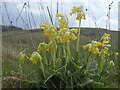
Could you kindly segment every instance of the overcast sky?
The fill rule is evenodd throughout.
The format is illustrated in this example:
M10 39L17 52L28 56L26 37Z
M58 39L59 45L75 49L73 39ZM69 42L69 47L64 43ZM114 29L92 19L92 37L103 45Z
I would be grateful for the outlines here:
M118 4L119 0L79 0L60 0L58 4L58 12L63 14L67 16L68 16L69 27L70 26L78 26L78 21L75 20L75 15L72 16L72 18L69 14L73 6L83 6L84 10L86 14L87 19L82 21L82 27L95 27L106 28L106 24L108 29L109 25L108 27L108 19L107 15L109 8L108 8L110 3L113 1L112 7L110 13L110 18L111 16L110 22L110 26L112 30L118 30ZM24 19L25 23L24 23L20 17L18 19L16 23L16 19L19 15L25 1L25 0L3 0L8 2L2 3L2 19L3 24L8 25L10 25L10 23L8 19L8 16L6 12L5 6L5 4L9 15L10 21L12 21L14 26L15 25L16 25L20 27L26 28L28 27L24 24L27 23L28 23L30 27L30 24L28 18L28 13L30 17L30 21L32 22L32 28L35 28L34 21L36 25L38 28L39 26L39 24L44 23L46 20L50 22L49 13L48 15L47 7L49 7L50 13L52 16L53 21L54 25L57 25L57 20L55 16L55 15L57 11L57 0L52 0L52 2L49 0L34 0L34 3L33 0L29 0L29 4L30 4L31 12L29 8L28 9L28 4L26 4L26 10L24 7L23 11L20 16ZM31 14L32 11L33 17ZM87 8L87 11L85 11L86 10ZM26 0L27 2L28 0ZM42 8L43 6L43 10ZM96 26L95 24L96 22ZM43 2L40 2L41 1ZM34 20L33 19L34 17Z
M118 7L119 9L118 12L119 10L118 15L118 23L119 21L118 26L119 30L120 30L120 0L118 5L119 7Z

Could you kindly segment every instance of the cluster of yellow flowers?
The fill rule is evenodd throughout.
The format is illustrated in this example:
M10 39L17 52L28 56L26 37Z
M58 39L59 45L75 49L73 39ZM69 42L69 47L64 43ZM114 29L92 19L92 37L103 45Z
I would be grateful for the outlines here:
M110 54L109 53L109 49L111 46L109 43L111 38L110 35L111 34L104 33L104 34L101 39L101 42L93 41L92 39L91 43L89 43L83 46L83 48L88 50L90 52L95 55L98 55L99 56L104 54L105 55L109 56Z
M62 40L63 43L67 42L68 43L72 40L76 40L77 38L75 35L76 32L77 34L78 30L79 29L73 29L69 30L68 28L61 28L58 32L59 35L57 36L59 36L63 39Z
M57 50L57 45L55 41L50 41L48 44L44 42L39 44L37 50L38 52L42 52L51 51Z
M41 55L37 52L33 52L30 58L26 55L24 51L21 51L20 54L20 59L19 57L20 64L24 63L25 60L28 60L35 64L37 64L38 60L42 60L42 59Z
M60 30L58 30L53 26L49 25L51 24L47 22L44 24L40 25L40 29L41 27L44 31L45 35L47 35L49 39L49 40L54 41L54 40L58 43L66 43L67 41L67 43L71 41L72 40L76 40L77 38L75 34L76 33L78 32L78 29L69 29L68 26L67 22L68 24L66 17L64 15L60 14L59 15L57 12L56 17L58 17L59 21L59 25L61 26Z
M68 28L67 16L66 18L64 15L57 13L56 16L59 20L59 26L63 27L64 28Z
M77 20L86 19L85 12L84 14L83 7L81 6L79 7L75 6L72 8L72 12L69 14L71 15L75 13L77 13L76 21Z
M51 26L49 22L47 22L45 23L40 25L40 26L44 31L45 35L51 40L51 39L55 39L53 38L55 37L57 33L57 29L53 26Z

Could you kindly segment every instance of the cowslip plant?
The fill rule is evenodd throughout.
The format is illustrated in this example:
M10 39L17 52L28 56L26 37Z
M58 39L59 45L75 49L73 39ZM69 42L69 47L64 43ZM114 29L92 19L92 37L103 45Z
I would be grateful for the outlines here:
M93 40L89 43L85 45L83 45L83 48L89 53L90 53L89 57L90 57L87 61L86 68L86 72L84 73L89 73L90 68L89 64L93 61L97 62L96 63L96 69L97 67L96 75L97 73L99 78L97 80L100 82L105 82L106 78L110 77L110 73L107 72L111 72L111 69L109 68L115 69L115 64L113 60L110 60L111 56L113 57L110 53L111 43L110 45L111 38L110 34L104 33L100 40L99 41L95 41ZM112 71L114 73L115 73L113 69ZM105 75L107 76L104 76Z
M87 59L82 56L82 51L79 56L78 54L77 56L75 52L80 52L81 50L80 48L79 50L80 42L80 28L81 20L86 18L83 10L83 6L79 7L74 6L70 14L71 15L75 13L77 13L76 21L77 20L79 20L79 30L76 28L69 29L68 24L67 17L61 14L57 13L56 16L58 19L60 28L59 30L55 27L50 24L49 22L45 22L45 23L40 25L40 28L42 28L45 36L47 36L49 41L47 42L40 42L36 50L31 55L27 55L23 52L24 51L20 52L20 64L24 63L25 61L29 61L34 64L39 66L37 67L41 70L36 72L39 73L40 73L39 80L37 81L37 85L41 84L38 87L44 86L44 88L49 88L53 87L58 89L59 88L82 88L91 85L91 87L95 87L94 85L100 86L103 85L102 79L104 71L104 67L108 61L108 57L110 57L109 48L110 50L111 45L109 44L111 39L110 34L105 33L99 41L95 41L93 40L89 43L83 46L85 52L90 55L87 58ZM92 70L97 74L99 79L95 79L96 76L92 75L92 74L90 71L90 64L94 62L92 61L95 61L96 70ZM72 41L76 41L77 42L77 46L71 49ZM115 66L114 61L109 61L109 65L113 66L114 67ZM99 60L94 60L97 59ZM85 60L85 64L84 62ZM102 81L102 85L101 83Z
M84 50L85 49L92 54L100 57L101 59L99 66L101 67L99 69L102 73L102 69L103 67L106 62L105 59L106 61L106 56L109 56L110 55L109 50L109 48L112 46L109 44L111 37L109 36L111 35L106 33L102 36L101 41L102 42L98 41L95 41L93 40L89 43L83 46Z

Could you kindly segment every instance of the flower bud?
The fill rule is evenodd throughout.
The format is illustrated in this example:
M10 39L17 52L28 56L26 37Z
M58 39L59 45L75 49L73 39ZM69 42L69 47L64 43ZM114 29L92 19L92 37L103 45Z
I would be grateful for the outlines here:
M22 51L21 50L19 60L20 64L24 63L25 60L28 60L28 58L24 52Z
M33 52L29 60L33 63L36 64L37 64L38 60L42 60L42 59L41 55L37 52Z
M42 43L40 43L37 49L38 52L42 52L46 51L47 44L44 42Z
M110 63L110 65L114 66L114 62L112 61L108 62Z

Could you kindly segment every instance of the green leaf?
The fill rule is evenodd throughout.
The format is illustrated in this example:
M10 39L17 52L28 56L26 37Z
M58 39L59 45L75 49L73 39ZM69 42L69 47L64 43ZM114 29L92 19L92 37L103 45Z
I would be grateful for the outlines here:
M100 82L93 82L92 85L93 88L104 88L104 83Z
M82 87L84 87L93 82L94 80L91 79L87 77L85 77L83 82L81 82L83 83L79 85Z

